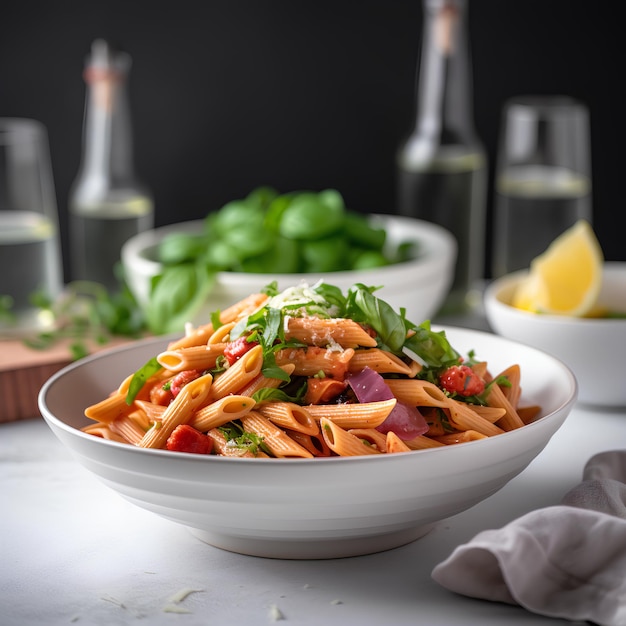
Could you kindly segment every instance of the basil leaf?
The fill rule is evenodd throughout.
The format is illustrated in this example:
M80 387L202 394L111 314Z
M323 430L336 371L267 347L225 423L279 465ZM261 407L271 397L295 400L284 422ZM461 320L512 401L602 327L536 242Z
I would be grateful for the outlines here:
M336 202L324 202L320 195L313 192L302 192L294 197L291 202L283 211L279 227L280 233L284 237L302 240L313 240L325 237L338 231L343 225L345 211L342 200L341 205Z
M354 256L351 262L351 269L356 270L361 270L382 267L389 265L389 262L382 252L373 250L363 250L357 252Z
M301 256L298 242L276 235L272 242L272 246L259 254L250 258L244 259L241 264L241 271L249 273L286 274L297 273L300 269Z
M396 354L401 354L407 331L404 318L399 314L386 302L372 295L370 289L360 284L355 284L349 290L352 311L349 311L349 316L356 321L364 323L372 327L376 332L383 347Z
M407 348L416 355L429 367L440 367L451 362L458 362L460 355L452 347L446 338L445 331L435 332L431 330L429 321L424 322L418 326L405 319L404 314L399 314L387 303L371 294L372 289L360 284L355 284L349 289L346 307L346 315L358 322L365 323L374 329L378 335L378 340L382 347L401 357Z
M134 374L129 385L129 387L126 398L126 404L131 405L137 395L141 390L148 379L159 371L162 367L157 360L155 356L148 361L138 370Z
M192 320L205 301L215 281L215 273L202 263L178 265L164 269L162 274L153 279L151 294L146 313L146 318L149 329L155 334L160 334L182 331L186 323Z
M386 232L383 228L379 228L372 226L365 216L352 212L346 214L345 220L344 231L347 239L360 247L381 251L383 248L386 238Z
M268 207L279 195L278 191L272 187L268 186L261 186L250 192L246 198L246 202L264 209Z
M201 235L197 235L182 233L170 233L164 238L159 247L158 252L158 257L164 265L174 265L187 262L192 261L200 255L204 249L206 244L205 238Z
M275 388L263 388L252 394L252 399L258 404L267 401L272 401L293 402L297 399L285 393L283 390Z
M347 243L344 237L340 235L335 235L312 241L306 241L301 244L301 249L303 261L303 271L305 272L322 274L328 272L344 270L350 269L346 263L347 254L348 250Z
M276 239L275 235L263 227L263 218L260 214L257 219L251 219L245 223L231 229L223 234L224 242L234 250L239 260L244 260L264 253L273 250L276 243Z
M217 212L213 214L211 225L217 235L222 236L226 235L241 228L245 228L250 224L255 224L262 228L264 220L264 212L262 208L254 203L243 200L234 200L229 202L225 205Z

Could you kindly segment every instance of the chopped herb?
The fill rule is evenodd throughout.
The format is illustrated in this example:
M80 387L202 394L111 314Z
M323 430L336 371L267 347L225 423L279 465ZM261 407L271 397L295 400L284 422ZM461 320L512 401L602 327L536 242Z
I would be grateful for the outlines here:
M41 350L50 348L61 340L70 339L69 348L72 358L76 360L90 354L89 342L99 345L107 344L114 336L134 338L140 337L146 329L144 316L121 275L120 277L120 291L112 294L101 284L90 281L75 281L68 284L58 298L51 300L46 294L39 292L33 293L30 298L32 303L51 319L51 329L26 338L23 343L34 349ZM0 297L0 317L16 319L15 315L10 309L11 304L7 298Z
M214 331L218 329L223 325L220 318L220 312L219 310L211 313L210 318L212 326Z
M268 454L272 453L263 441L263 437L251 432L246 431L238 424L234 422L230 422L217 428L224 436L227 441L228 446L240 449L244 451L248 451L255 456L257 455L260 450Z

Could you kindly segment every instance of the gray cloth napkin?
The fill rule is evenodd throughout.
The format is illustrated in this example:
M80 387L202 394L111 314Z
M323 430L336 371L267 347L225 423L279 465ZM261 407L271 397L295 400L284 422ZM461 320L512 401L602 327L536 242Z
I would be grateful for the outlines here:
M500 529L483 531L467 543L457 547L447 559L435 567L432 574L434 580L451 591L476 598L519 605L534 613L577 621L584 620L603 626L626 626L626 449L598 453L587 462L583 474L583 482L566 494L561 504L528 513Z

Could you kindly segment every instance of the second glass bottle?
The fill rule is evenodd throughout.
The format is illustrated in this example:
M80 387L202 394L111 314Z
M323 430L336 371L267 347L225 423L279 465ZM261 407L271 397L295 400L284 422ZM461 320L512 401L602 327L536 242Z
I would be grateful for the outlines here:
M413 132L399 150L397 163L398 187L398 210L400 214L437 223L452 232L457 239L458 253L453 286L441 314L460 312L469 306L473 284L484 276L487 178L488 174L486 152L476 133L473 115L473 94L466 0L423 0L423 36L418 67L416 117Z
M87 61L84 76L87 87L81 165L69 194L70 244L72 279L96 281L114 293L120 287L114 268L119 263L121 246L134 235L154 226L154 204L150 192L136 177L134 169L132 128L126 83L132 60L127 53L114 51L105 40L96 40Z

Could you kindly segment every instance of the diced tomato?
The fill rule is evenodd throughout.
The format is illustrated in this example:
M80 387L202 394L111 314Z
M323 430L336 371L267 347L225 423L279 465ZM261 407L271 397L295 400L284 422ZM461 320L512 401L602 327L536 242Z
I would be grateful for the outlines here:
M161 381L151 387L150 394L150 403L157 404L163 406L168 406L173 399L173 396L170 390L169 383L164 383Z
M166 444L167 450L174 451L201 454L210 454L213 446L213 440L206 435L191 426L187 424L183 424L176 427L167 440Z
M181 372L180 372L173 377L170 382L170 391L174 399L178 395L183 387L188 383L200 377L202 371L196 370L186 370Z
M258 345L258 342L252 341L248 342L246 337L243 336L236 339L235 341L227 343L224 350L224 355L230 366L256 345Z
M469 366L463 365L456 365L449 368L440 376L439 381L441 387L451 393L455 393L466 397L476 395L480 395L485 390L485 383Z

